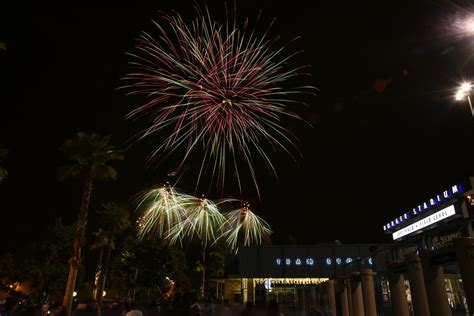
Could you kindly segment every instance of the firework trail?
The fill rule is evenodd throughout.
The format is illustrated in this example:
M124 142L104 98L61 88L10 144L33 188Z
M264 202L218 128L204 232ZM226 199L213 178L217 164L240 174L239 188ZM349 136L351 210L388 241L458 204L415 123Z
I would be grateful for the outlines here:
M238 244L240 240L244 246L249 246L255 244L259 245L264 240L269 240L269 237L272 232L268 223L251 211L249 203L243 203L241 208L226 213L227 223L228 229L223 233L226 237L226 241L229 246L236 251L238 250Z
M202 161L196 186L205 172L211 172L213 181L223 190L226 170L232 171L241 191L241 178L238 165L240 161L247 166L258 193L257 177L253 166L255 154L263 160L271 172L276 175L275 169L265 148L281 149L293 157L295 138L282 126L282 120L287 117L301 119L287 107L293 103L298 103L295 97L302 94L314 94L314 87L291 84L305 74L302 67L291 67L290 63L298 52L288 53L285 47L277 46L276 40L269 39L268 30L260 36L245 22L242 28L238 28L235 19L227 19L223 25L212 19L207 8L196 7L197 17L188 23L178 14L164 14L159 22L154 22L156 28L155 33L142 33L137 40L136 52L132 54L131 71L124 79L129 83L123 86L131 95L146 95L146 101L128 114L127 118L148 119L149 125L136 135L138 140L154 136L160 139L150 156L152 160L161 155L166 157L181 148L185 149L177 169L179 171L192 152L202 153Z

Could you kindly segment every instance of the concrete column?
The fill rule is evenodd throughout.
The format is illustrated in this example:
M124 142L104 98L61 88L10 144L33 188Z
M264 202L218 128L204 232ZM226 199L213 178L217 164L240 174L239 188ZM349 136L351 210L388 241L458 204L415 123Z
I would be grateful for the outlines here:
M423 274L421 262L419 257L416 254L413 253L405 255L405 261L407 268L412 300L414 311L414 316L430 316L428 301L425 287Z
M352 300L353 302L352 285L351 277L350 275L346 275L345 277L347 282L346 284L347 290L347 296L349 312L349 315L352 316L354 315L353 307Z
M315 306L319 308L321 305L321 296L320 287L318 283L315 288L316 298L315 302Z
M306 305L305 309L308 311L311 310L312 305L311 300L311 291L312 285L309 285L305 290L305 301Z
M362 288L360 276L358 273L354 273L352 282L351 286L352 298L353 316L365 316L364 307L363 297L362 292Z
M405 280L403 274L399 273L395 273L389 272L389 284L390 292L392 307L393 316L408 316L410 315L407 298Z
M251 304L255 304L255 295L254 280L253 278L249 278L248 280L247 278L247 301L253 303Z
M327 302L328 310L331 312L335 315L336 315L336 300L335 296L334 281L332 280L330 280L326 282Z
M430 261L431 257L426 255L422 260L424 278L425 282L425 286L427 294L430 310L432 316L448 316L452 315L448 300L443 269L441 265L432 265Z
M312 284L310 288L310 308L314 306L316 303L316 285Z
M340 294L341 310L341 316L348 316L350 315L349 308L349 303L348 294L349 290L348 285L349 280L345 278L341 280L341 290Z
M327 309L328 305L327 295L326 286L324 283L320 283L322 284L319 284L319 289L321 297L320 305L323 310L326 309Z
M300 305L302 313L302 315L306 315L306 302L305 298L306 294L305 291L306 287L305 286L301 286L299 289L300 299Z
M462 238L454 239L454 244L456 252L457 259L459 266L461 274L462 282L464 289L469 311L470 315L474 314L474 238L469 237L467 238Z
M374 281L374 277L375 273L370 269L361 269L360 272L361 277L362 289L364 307L365 315L368 316L377 316L376 302L375 298Z

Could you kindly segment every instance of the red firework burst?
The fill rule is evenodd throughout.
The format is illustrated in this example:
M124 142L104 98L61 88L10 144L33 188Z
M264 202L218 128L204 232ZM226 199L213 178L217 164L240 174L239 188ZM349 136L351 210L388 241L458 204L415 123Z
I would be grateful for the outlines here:
M265 144L282 149L292 156L293 137L282 124L283 117L300 118L287 108L290 103L298 103L294 96L314 93L314 87L293 85L291 81L304 74L301 67L293 67L289 64L298 52L288 54L285 46L276 46L276 40L269 39L268 30L258 37L256 30L248 28L248 20L239 30L234 19L223 24L213 21L207 7L203 10L197 7L197 17L188 23L178 14L164 14L160 22L154 22L156 29L155 34L143 33L139 36L131 65L132 70L125 79L131 83L126 86L130 94L145 94L148 101L129 112L128 117L148 117L149 125L139 133L138 140L160 133L160 140L151 155L169 154L182 147L186 149L177 170L181 168L193 151L200 149L204 153L197 182L199 183L203 170L212 169L212 177L223 189L225 169L232 168L240 188L241 183L237 161L242 160L248 168L258 192L257 178L253 165L253 155L259 156L276 176L272 161L264 148Z

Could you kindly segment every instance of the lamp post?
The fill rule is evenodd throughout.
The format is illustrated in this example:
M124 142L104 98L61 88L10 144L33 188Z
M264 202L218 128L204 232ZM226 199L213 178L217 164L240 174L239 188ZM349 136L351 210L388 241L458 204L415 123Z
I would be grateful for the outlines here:
M470 97L470 94L473 87L471 82L463 82L459 88L458 89L455 95L455 99L458 101L463 101L461 100L467 99L470 107L472 117L474 118L474 111Z

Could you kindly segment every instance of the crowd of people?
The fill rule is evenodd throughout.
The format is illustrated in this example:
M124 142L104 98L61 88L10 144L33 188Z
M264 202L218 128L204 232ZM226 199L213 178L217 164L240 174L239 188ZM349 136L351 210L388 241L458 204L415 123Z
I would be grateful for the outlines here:
M254 304L249 302L245 305L230 305L227 300L215 299L200 299L198 295L194 295L191 293L176 294L174 298L160 304L147 304L143 302L139 303L126 299L121 300L116 309L106 308L102 311L102 315L107 316L286 316L280 305L276 300L271 300L265 305L254 306ZM8 298L0 309L0 316L66 316L66 308L59 303L46 303L35 308L26 308L26 304L20 300ZM297 315L306 316L336 316L330 312L319 307L314 307L310 310L305 312L289 312L287 316ZM76 316L92 316L96 313L94 309L85 310L75 309L73 315Z

